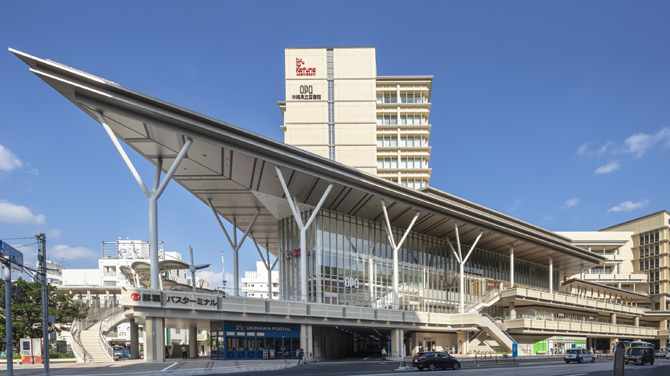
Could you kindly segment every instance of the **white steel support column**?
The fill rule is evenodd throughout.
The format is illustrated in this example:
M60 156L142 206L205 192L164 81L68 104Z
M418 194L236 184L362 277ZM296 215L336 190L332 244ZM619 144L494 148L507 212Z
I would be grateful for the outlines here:
M393 248L393 309L398 310L399 308L399 274L398 251L406 239L418 217L420 216L420 211L417 211L410 224L403 235L400 241L396 244L393 234L385 203L383 199L381 201L385 222L385 230L389 241Z
M230 237L212 203L210 198L207 201L210 207L233 251L234 275L234 291L233 293L235 297L239 296L239 269L238 252L245 240L258 217L261 211L262 210L258 209L239 242L237 240L237 236L236 217L233 218L233 241Z
M514 286L514 249L513 244L510 244L510 284L513 289Z
M550 293L553 293L553 258L554 257L550 256L549 261L549 287Z
M279 259L278 256L274 262L271 267L269 263L270 261L270 256L268 248L270 247L266 243L267 262L262 254L257 242L253 236L253 234L249 234L266 268L268 275L268 299L272 299L272 285L271 274Z
M307 259L308 255L306 237L306 232L312 222L316 217L320 209L332 188L334 184L329 184L310 217L304 225L302 219L298 206L297 197L292 199L289 191L279 167L275 166L276 171L297 225L300 231L300 245L301 255L300 259L301 279L301 301L307 302L307 276L308 272L307 267Z
M468 259L471 255L476 245L480 239L484 231L480 229L480 233L474 242L471 246L468 252L464 258L462 254L461 245L458 228L457 222L454 222L454 223L458 253L457 254L455 250L449 239L447 239L449 245L456 258L460 265L460 273L459 292L460 297L459 302L459 313L465 313L465 293L464 289L465 285L464 280L464 266Z
M162 171L162 159L157 160L157 166L152 192L149 191L122 147L100 111L95 111L99 121L102 125L138 183L149 200L150 254L150 265L151 289L160 289L160 283L158 261L158 206L157 201L160 197L192 144L193 140L187 136L186 141L166 175L161 183L160 178Z

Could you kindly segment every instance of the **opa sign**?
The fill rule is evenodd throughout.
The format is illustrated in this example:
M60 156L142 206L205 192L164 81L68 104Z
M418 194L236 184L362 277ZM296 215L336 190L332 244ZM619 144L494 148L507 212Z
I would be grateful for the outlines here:
M344 279L345 283L345 287L358 288L359 288L359 280L356 278L351 278L345 277Z
M313 94L313 89L312 85L301 85L300 88L300 94Z

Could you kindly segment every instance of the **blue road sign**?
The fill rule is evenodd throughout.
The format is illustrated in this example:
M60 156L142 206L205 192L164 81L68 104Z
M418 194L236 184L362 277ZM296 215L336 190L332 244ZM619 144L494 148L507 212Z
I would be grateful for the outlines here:
M513 357L518 357L518 343L513 343L512 352L513 350Z

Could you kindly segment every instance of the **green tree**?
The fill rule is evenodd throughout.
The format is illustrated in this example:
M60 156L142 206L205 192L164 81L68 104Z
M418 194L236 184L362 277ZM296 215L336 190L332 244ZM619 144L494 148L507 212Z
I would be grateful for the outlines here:
M42 338L42 305L41 282L30 282L20 279L11 283L21 287L21 300L12 302L12 337L16 342L21 338ZM55 332L59 334L63 331L69 331L73 320L86 318L89 309L79 302L73 300L74 294L62 294L56 293L56 286L48 285L49 306L48 313L55 316L55 323L49 324L49 332ZM0 313L0 337L5 338L6 334L4 301L0 304L3 309ZM0 283L0 294L4 295L4 283Z

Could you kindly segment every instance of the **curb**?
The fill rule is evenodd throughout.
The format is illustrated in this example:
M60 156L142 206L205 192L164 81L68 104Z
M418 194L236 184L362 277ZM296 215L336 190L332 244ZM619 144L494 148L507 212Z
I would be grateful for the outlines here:
M174 376L201 376L211 374L236 373L244 372L278 370L294 367L297 364L284 364L280 365L255 366L251 367L234 367L225 368L199 369L169 372L171 371L155 372L156 371L148 372L136 372L135 375L148 376L163 376L167 375ZM90 374L83 373L76 375L58 375L61 376L84 376L88 375L93 376L118 376L118 373L110 374L102 374L92 373Z

